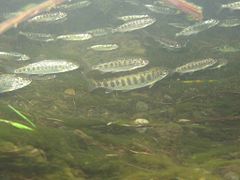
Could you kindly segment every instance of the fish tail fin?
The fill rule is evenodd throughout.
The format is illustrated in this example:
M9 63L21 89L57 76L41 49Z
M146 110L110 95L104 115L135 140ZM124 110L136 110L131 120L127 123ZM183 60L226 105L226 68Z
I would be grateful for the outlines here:
M91 92L92 92L96 89L97 89L96 83L97 82L92 79L89 79L88 84L88 91Z
M97 87L96 85L96 81L92 79L88 78L84 72L81 73L84 79L87 83L88 91L90 92L94 91Z

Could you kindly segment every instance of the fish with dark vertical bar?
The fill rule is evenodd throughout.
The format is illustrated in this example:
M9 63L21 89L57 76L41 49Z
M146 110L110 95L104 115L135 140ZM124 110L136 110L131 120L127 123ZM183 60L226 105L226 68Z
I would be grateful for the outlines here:
M176 32L176 36L188 36L194 34L196 34L203 31L213 27L219 23L219 21L214 19L210 19L202 22L199 22L191 26L184 28L181 32L177 33Z
M64 72L71 71L79 68L79 65L76 64L72 62L65 60L43 60L38 62L26 65L26 66L21 67L14 70L14 73L21 74L30 74L28 75L37 74L41 75L48 74L52 74Z
M234 2L226 4L222 4L221 7L222 8L224 9L225 8L233 10L240 10L240 1L236 1L238 2Z
M106 89L106 92L111 91L127 91L145 87L147 86L151 87L157 82L161 80L167 76L169 71L165 68L161 67L154 67L139 72L126 75L100 80L95 81L95 80L90 81L91 87L90 89L91 91L95 89L100 88Z
M207 68L211 67L217 63L217 60L212 58L208 58L206 59L201 60L197 61L194 61L181 66L176 68L175 71L176 72L182 74L186 73L190 73L206 69Z
M140 58L122 58L124 59L120 59L104 63L99 64L92 66L92 70L96 70L100 71L104 73L109 72L118 72L129 71L140 68L146 66L149 62L148 60Z
M97 51L109 51L114 50L118 48L118 45L116 44L99 44L97 45L93 45L88 48L89 49L91 49Z
M62 4L56 7L56 9L67 10L71 10L83 8L88 6L91 5L91 2L87 0L83 1L81 1L70 3L68 3Z
M19 34L26 37L27 38L31 40L46 42L54 41L54 36L51 34L40 33L28 32L24 32L20 31Z
M28 20L28 22L35 23L41 23L56 22L62 20L66 20L67 14L63 12L56 12L52 13L45 13L34 17Z
M149 18L149 15L145 14L143 15L129 15L117 17L117 19L124 21L129 21L145 18Z
M77 34L70 34L60 35L55 38L59 40L70 41L82 41L87 40L92 38L92 35L88 33L81 33Z
M12 60L21 61L25 61L30 59L30 57L24 54L16 52L5 52L1 51L0 54L0 62L3 58L3 60Z
M156 19L154 18L141 18L143 19L132 20L134 21L129 21L121 25L114 29L113 28L113 32L128 32L144 28L151 25L156 22Z

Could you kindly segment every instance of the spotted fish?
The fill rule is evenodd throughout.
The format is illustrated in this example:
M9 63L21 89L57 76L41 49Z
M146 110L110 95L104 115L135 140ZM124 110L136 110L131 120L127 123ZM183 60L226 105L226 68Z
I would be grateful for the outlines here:
M64 72L71 71L76 69L79 68L79 65L78 65L66 60L43 60L38 62L26 65L26 66L21 67L14 70L14 73L27 74L32 75L36 74L43 75L48 74L52 74Z
M113 29L109 27L104 27L106 28L98 28L86 31L88 32L86 33L88 33L95 37L107 35L112 33Z
M107 91L105 92L118 91L127 91L136 89L148 86L152 87L156 82L161 80L168 75L168 70L164 68L160 67L154 67L143 71L122 76L96 81L92 81L92 86L89 90L93 90L97 88L103 88Z
M233 19L227 19L223 20L220 22L219 27L235 27L240 25L240 19L236 18L231 18Z
M52 13L47 13L36 16L28 20L28 22L35 23L44 23L53 22L57 22L61 20L62 21L66 20L67 14L64 12L56 12Z
M203 70L212 66L216 64L217 62L217 60L212 58L207 58L209 59L198 60L200 61L194 61L181 66L176 68L175 71L176 72L182 74L187 73L191 73L197 71Z
M176 36L187 36L191 35L196 34L203 31L213 27L219 23L219 20L211 19L201 22L199 22L191 26L184 28L181 32L177 33L176 32Z
M0 60L12 60L21 61L25 61L30 59L30 57L24 54L23 54L16 52L2 52L4 51L0 52Z
M69 34L57 36L56 40L57 39L67 41L82 41L87 40L92 38L92 35L88 33L81 33L79 34Z
M18 76L15 74L1 74L0 77L0 93L8 92L22 88L30 84L31 82L31 80L25 77Z
M65 3L60 5L56 7L56 9L69 10L71 10L83 8L88 6L91 5L91 2L87 0L83 1L80 1L72 3Z
M240 1L236 1L238 2L234 2L226 4L222 4L221 7L222 8L227 8L233 10L240 10Z
M50 34L40 33L28 32L24 32L20 31L19 34L20 34L31 40L46 42L54 41L54 36Z
M146 4L145 7L151 11L155 13L157 13L167 15L173 15L177 14L177 11L175 9L164 6L159 6L148 4Z
M118 72L129 71L146 66L149 62L148 60L140 58L122 58L124 59L119 59L117 60L104 63L99 64L92 66L92 70L96 70L100 71L104 73L109 72Z
M114 29L113 28L113 32L128 32L144 28L151 25L156 22L156 19L154 18L141 18L143 19L132 20L134 21L129 21L121 25Z
M88 48L89 49L91 49L97 51L109 51L114 50L118 48L118 45L116 44L99 44L97 45L93 45Z
M117 17L117 19L124 21L129 21L145 18L149 18L149 15L145 14L146 15L129 15Z

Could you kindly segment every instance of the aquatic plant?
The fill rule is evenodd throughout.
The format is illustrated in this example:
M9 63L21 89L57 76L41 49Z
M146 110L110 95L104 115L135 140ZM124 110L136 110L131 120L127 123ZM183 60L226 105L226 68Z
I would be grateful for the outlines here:
M25 120L32 126L35 128L36 126L32 121L19 111L17 109L10 105L8 105L8 107L21 117Z

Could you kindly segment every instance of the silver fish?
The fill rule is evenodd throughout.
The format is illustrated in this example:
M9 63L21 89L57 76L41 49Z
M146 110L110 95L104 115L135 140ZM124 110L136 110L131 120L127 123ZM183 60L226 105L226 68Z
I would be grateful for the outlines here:
M177 13L177 11L175 9L164 6L159 6L148 4L146 4L145 7L151 11L155 13L157 13L167 15L176 15Z
M240 25L240 19L236 18L232 18L234 19L229 19L221 20L220 24L217 26L222 27L235 27Z
M104 28L101 28L93 29L86 32L88 33L95 37L102 36L112 33L112 28L108 27Z
M169 23L167 24L173 27L183 29L188 27L189 25L189 23Z
M156 22L156 19L154 18L144 18L140 19L127 22L119 26L112 31L114 32L128 32L144 28L151 25Z
M181 66L176 68L175 71L176 72L182 74L187 73L191 73L197 71L203 70L212 66L217 63L217 60L215 59L209 58L207 59L200 60L198 61L194 61Z
M22 88L30 84L31 82L31 80L25 77L18 76L14 74L1 74L0 77L0 93L8 92Z
M92 38L92 35L88 33L81 33L79 34L69 34L57 36L57 37L56 39L68 41L82 41L87 40Z
M29 32L24 32L20 31L19 34L22 35L31 40L46 42L54 41L54 38L52 34L39 33Z
M66 60L43 60L38 62L26 65L26 66L21 67L14 70L14 73L27 74L37 74L41 75L48 74L52 74L64 72L71 71L79 68L79 65L78 65Z
M200 32L208 29L212 27L213 27L219 23L219 21L214 19L210 19L202 22L199 22L193 25L183 29L181 32L177 33L176 32L176 36L188 36L194 34L196 34Z
M146 66L149 62L148 60L140 58L122 58L124 59L119 59L117 60L104 63L99 64L92 66L92 70L96 70L100 71L104 73L109 72L116 72L129 71L140 68Z
M99 45L94 45L88 48L96 51L109 51L114 50L118 48L118 45L116 44L97 44Z
M68 3L62 4L56 7L56 9L70 10L83 8L88 6L91 5L91 2L87 0L83 1L81 1L72 3Z
M154 40L160 44L162 48L166 49L170 51L178 51L186 47L187 42L179 42L175 40L169 39L162 37L158 37L160 38L154 38Z
M222 4L221 7L223 8L227 8L233 10L240 10L240 1L235 2L226 4Z
M147 15L130 15L117 17L117 19L124 21L130 21L138 19L147 18L149 18L149 15L145 14Z
M60 20L66 20L67 14L64 12L56 12L52 13L47 13L39 15L34 17L27 21L29 22L40 23L55 22L59 21Z
M168 70L164 68L160 67L155 67L148 69L140 72L122 76L96 81L92 81L92 86L90 90L93 90L97 88L103 88L107 90L108 91L127 91L140 88L145 87L147 86L152 87L156 82L161 80L168 75Z
M24 54L23 54L16 52L0 52L0 60L2 59L6 60L10 60L23 61L30 60L30 57Z
M222 45L224 46L215 47L214 50L219 52L226 53L230 53L239 52L240 50L240 48L238 47L236 47L228 45Z

